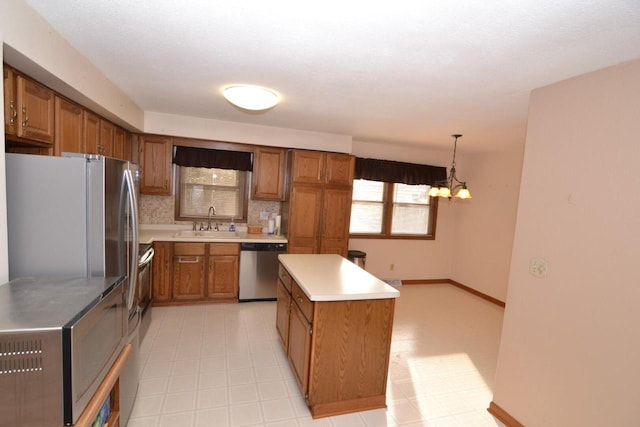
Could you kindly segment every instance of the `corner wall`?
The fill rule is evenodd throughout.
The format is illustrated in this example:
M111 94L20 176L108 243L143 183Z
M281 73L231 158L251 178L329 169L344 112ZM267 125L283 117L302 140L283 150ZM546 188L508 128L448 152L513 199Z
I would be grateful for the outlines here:
M640 59L537 89L532 93L507 300L493 401L526 426L562 427L567 426L640 426L640 382L638 326L640 322L640 270L638 266L640 232L640 176L638 169L640 158L640 115ZM528 274L529 262L536 256L548 261L548 274L543 280Z
M514 143L509 151L498 151L487 153L476 153L465 155L457 167L459 178L467 181L472 194L472 200L450 200L456 217L452 259L453 264L450 278L501 301L506 301L509 271L515 227L517 206L521 175L524 140L524 135L522 142Z

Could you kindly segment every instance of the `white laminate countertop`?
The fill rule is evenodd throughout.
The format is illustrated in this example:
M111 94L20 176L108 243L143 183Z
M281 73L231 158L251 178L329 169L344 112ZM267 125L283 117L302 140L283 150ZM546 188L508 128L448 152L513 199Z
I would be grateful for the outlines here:
M171 225L152 225L144 224L140 226L138 235L140 243L152 243L156 241L191 242L232 243L246 243L250 242L267 243L287 243L287 237L263 234L249 234L240 227L235 236L227 236L218 238L191 236L182 236L176 237L176 234L182 231L190 231L191 227Z
M280 254L278 257L280 261L311 301L336 301L397 298L401 295L399 291L364 270L350 261L338 255L330 254Z

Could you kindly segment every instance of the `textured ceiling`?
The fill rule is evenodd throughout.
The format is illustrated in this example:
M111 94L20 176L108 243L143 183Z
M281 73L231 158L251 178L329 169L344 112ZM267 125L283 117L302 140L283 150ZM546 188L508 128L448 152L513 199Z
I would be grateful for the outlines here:
M497 0L397 1L326 0L321 2L245 0L225 1L201 0L26 0L37 12L144 110L297 129L352 135L357 140L450 147L452 133L462 133L465 150L485 150L522 142L525 134L529 92L533 89L570 77L640 57L640 0ZM221 97L220 88L229 83L253 83L273 88L284 96L280 105L266 113L250 114L235 109Z

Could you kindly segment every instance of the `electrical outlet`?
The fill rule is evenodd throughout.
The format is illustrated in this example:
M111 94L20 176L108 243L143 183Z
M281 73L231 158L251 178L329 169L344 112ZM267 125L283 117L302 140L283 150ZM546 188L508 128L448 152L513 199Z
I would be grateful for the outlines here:
M393 263L391 263L389 269L390 271L394 271L395 267L395 264Z
M546 278L548 270L548 265L547 261L541 258L531 258L529 268L529 273L535 277L540 278Z
M269 218L269 212L265 211L261 211L260 214L260 220L268 220Z

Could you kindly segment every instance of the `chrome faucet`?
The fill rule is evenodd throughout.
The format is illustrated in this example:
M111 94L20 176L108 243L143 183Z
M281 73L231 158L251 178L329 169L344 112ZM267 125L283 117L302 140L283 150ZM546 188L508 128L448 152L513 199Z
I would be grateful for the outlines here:
M214 206L210 206L209 208L208 215L208 223L207 230L212 230L211 225L212 213L215 217L216 214L216 211ZM216 225L216 231L217 229L217 223Z

